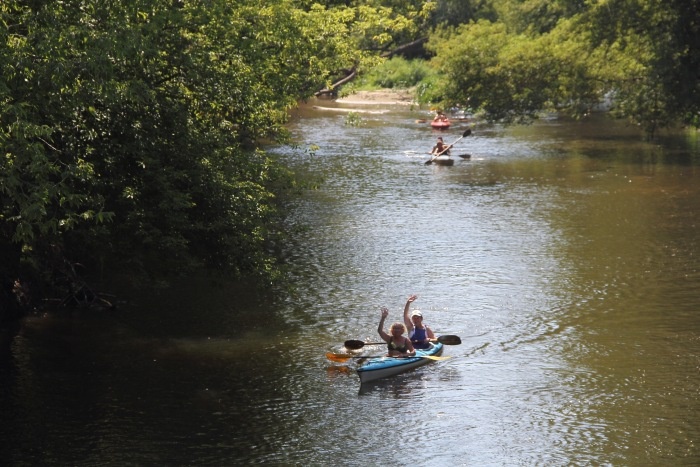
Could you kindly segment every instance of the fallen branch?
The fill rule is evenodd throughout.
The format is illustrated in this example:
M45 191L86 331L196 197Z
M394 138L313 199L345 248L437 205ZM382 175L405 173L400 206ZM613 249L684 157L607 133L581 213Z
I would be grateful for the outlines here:
M356 77L357 71L355 67L353 68L347 76L337 82L333 84L328 88L323 89L315 93L316 97L323 95L334 95L337 93L336 88L350 81Z

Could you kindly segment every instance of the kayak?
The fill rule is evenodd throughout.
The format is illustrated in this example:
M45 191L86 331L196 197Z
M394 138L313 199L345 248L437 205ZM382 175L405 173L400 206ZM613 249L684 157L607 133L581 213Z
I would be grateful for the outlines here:
M454 165L454 160L449 157L449 156L445 155L441 155L431 159L433 164L448 166L450 166Z
M450 126L450 121L446 119L444 120L431 121L431 124L432 128L441 130L444 129L448 129Z
M371 358L363 365L356 370L362 383L364 383L387 377L396 375L413 369L433 361L428 358L423 358L420 356L439 356L442 352L444 347L442 343L438 342L432 344L430 349L416 349L416 357L375 357Z

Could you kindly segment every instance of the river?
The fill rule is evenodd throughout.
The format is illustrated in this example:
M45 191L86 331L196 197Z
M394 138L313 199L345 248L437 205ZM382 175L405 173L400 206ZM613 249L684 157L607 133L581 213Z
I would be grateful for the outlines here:
M405 106L351 106L321 100L300 107L288 126L299 146L271 150L311 183L290 202L289 244L284 247L292 287L261 290L213 279L192 281L124 303L112 314L81 312L28 318L0 361L0 455L6 465L344 465L494 465L699 465L700 461L700 145L697 134L669 133L650 143L634 127L597 117L581 122L552 119L517 127L457 122L441 136L452 143L469 127L474 133L456 143L454 167L424 165L438 132L417 121L428 113ZM463 344L444 348L450 358L362 388L353 367L327 361L325 351L340 352L345 339L375 340L380 305L391 309L390 322L399 319L407 296L419 294L414 306L437 333L460 335ZM367 354L384 352L375 345Z

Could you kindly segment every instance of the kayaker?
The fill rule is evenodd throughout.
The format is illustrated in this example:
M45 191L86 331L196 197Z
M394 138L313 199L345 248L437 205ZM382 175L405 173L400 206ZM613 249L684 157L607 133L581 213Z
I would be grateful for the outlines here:
M407 357L415 355L415 350L411 340L404 336L403 335L406 330L404 324L400 322L396 322L391 325L390 332L392 334L387 334L384 330L384 323L390 311L385 307L381 307L381 318L378 327L378 332L381 337L387 344L388 349L387 356L394 357Z
M448 119L446 115L441 111L437 111L437 112L433 120L434 122L442 121L440 122L449 120Z
M423 323L423 317L421 311L415 309L409 316L410 306L418 297L417 295L412 295L408 297L404 310L404 322L407 329L409 338L416 349L425 349L430 348L431 344L430 342L436 340L434 333L428 326Z
M450 153L450 146L445 145L442 137L438 137L437 140L436 144L432 149L431 154L436 155L441 153L445 155L449 155Z

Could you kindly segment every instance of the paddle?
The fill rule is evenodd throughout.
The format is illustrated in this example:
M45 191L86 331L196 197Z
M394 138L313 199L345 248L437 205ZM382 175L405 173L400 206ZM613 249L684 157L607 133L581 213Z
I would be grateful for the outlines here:
M463 135L450 145L448 146L440 152L436 154L429 160L425 162L425 165L429 165L438 157L448 150L453 146L460 140L465 137L471 135L471 129L467 129L463 134Z
M327 358L332 361L342 363L346 362L351 359L361 359L378 358L383 357L386 355L374 356L359 356L344 354L340 354L328 352L326 354ZM438 361L445 360L451 358L450 356L419 355L404 357L391 357L394 358L413 358L415 357L428 359Z
M381 345L386 344L386 342L376 343L368 343L358 340L348 340L344 342L344 346L349 349L354 350L360 349L366 345ZM461 344L461 340L459 336L453 335L442 335L437 338L437 341L445 345L457 345Z

